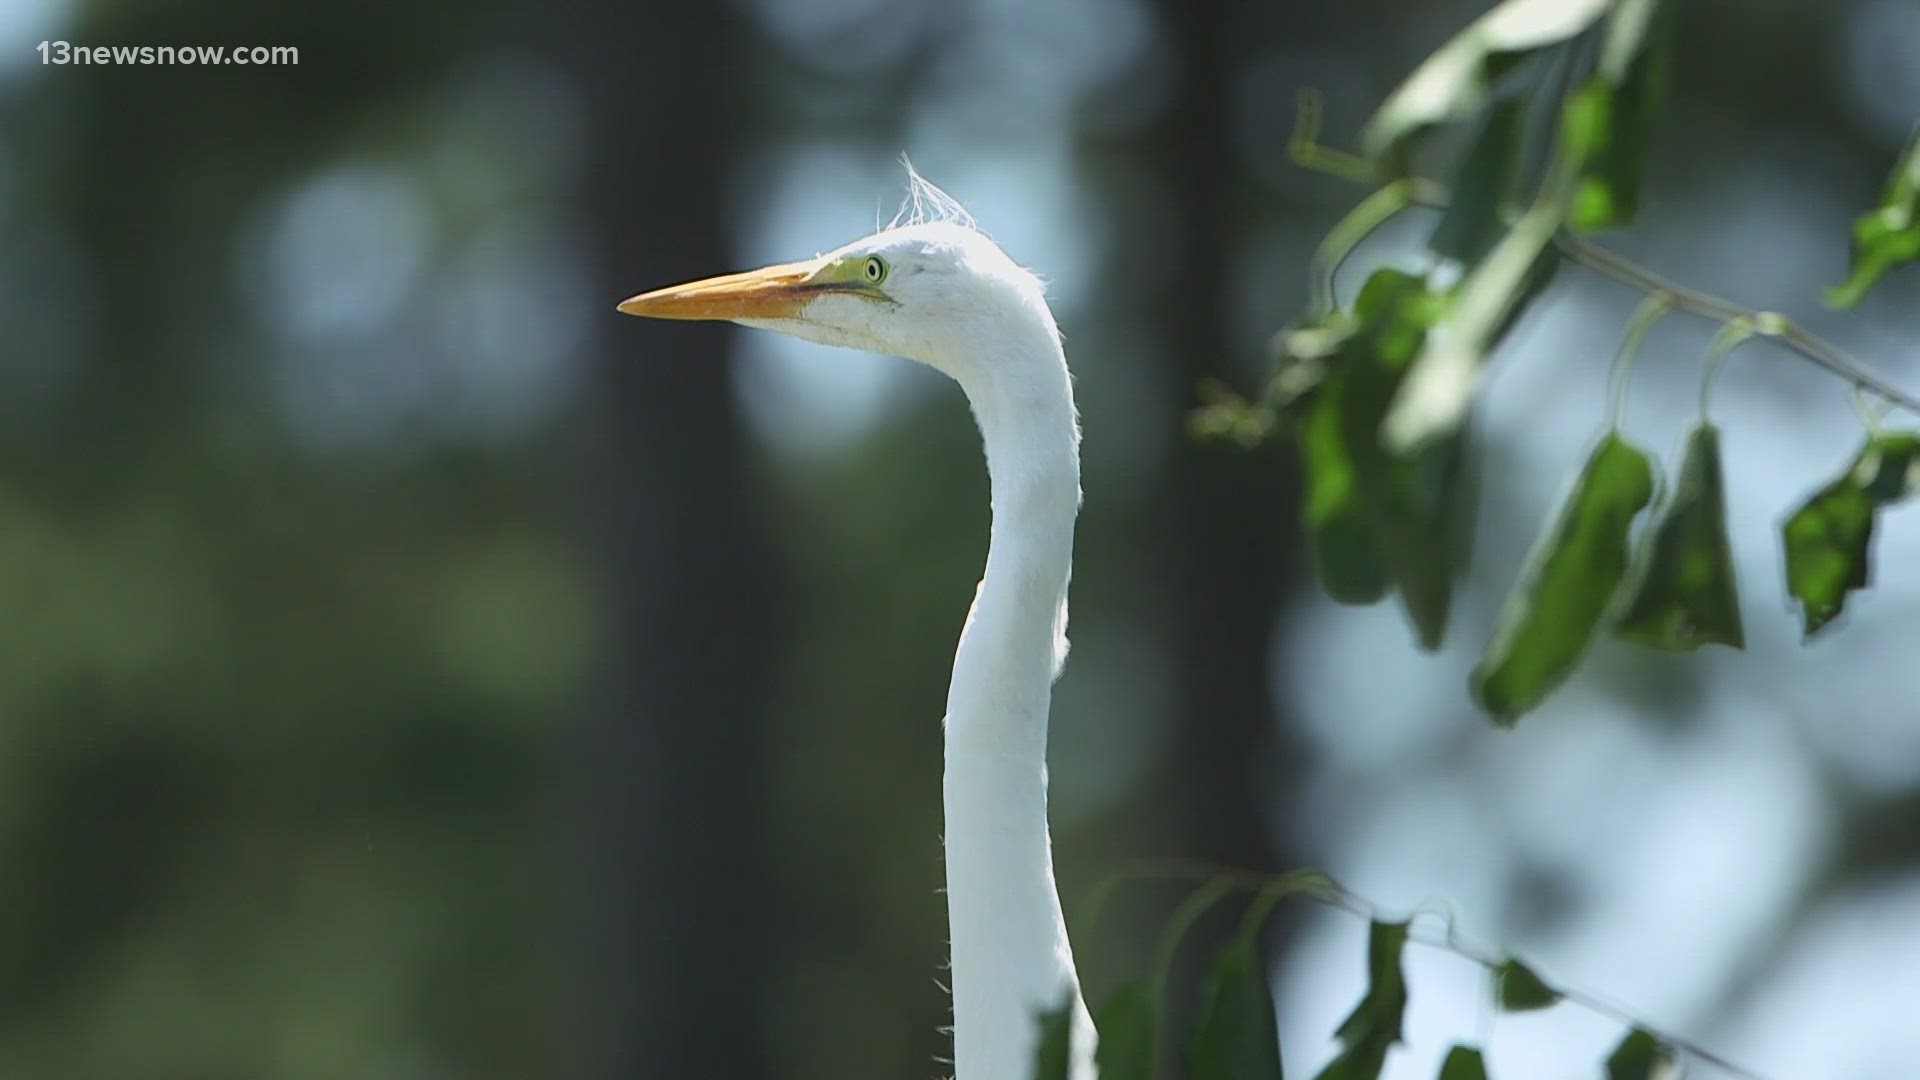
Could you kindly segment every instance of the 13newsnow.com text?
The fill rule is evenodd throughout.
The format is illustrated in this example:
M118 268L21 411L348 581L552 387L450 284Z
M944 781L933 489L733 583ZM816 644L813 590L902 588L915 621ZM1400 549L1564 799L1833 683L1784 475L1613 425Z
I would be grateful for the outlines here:
M36 47L43 65L189 65L213 66L234 65L294 65L299 63L299 48L290 46L81 46L64 41L42 41Z

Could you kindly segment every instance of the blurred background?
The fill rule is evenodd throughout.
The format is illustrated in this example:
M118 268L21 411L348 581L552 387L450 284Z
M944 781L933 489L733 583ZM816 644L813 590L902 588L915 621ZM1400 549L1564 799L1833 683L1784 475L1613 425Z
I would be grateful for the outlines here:
M1480 414L1485 472L1477 561L1444 651L1419 655L1397 608L1337 609L1305 577L1289 453L1194 446L1182 434L1197 379L1258 380L1267 336L1303 308L1311 245L1363 191L1287 164L1294 92L1322 89L1336 145L1420 58L1488 5L1417 0L738 0L704 3L8 0L0 4L0 968L0 1077L60 1080L935 1077L942 1069L939 720L950 653L985 552L985 475L958 390L910 364L721 327L621 320L612 304L646 287L831 249L889 218L903 191L902 151L1051 284L1085 414L1087 494L1073 590L1073 657L1056 695L1053 780L1057 846L1070 912L1105 871L1148 857L1329 870L1391 912L1452 900L1465 933L1771 1077L1912 1078L1920 1058L1920 522L1896 513L1878 539L1877 580L1838 629L1803 649L1782 589L1777 525L1795 501L1849 461L1861 436L1842 384L1759 343L1738 354L1717 387L1750 646L1677 659L1603 644L1576 681L1512 734L1475 715L1464 685L1516 566L1601 425L1607 362L1636 295L1570 270L1511 338ZM1920 386L1920 278L1896 273L1855 316L1823 313L1817 289L1844 277L1846 237L1920 113L1920 5L1907 0L1703 0L1686 6L1682 63L1641 226L1609 242L1678 280L1791 313L1897 380ZM1430 1077L1449 1040L1488 1038L1496 1077L1589 1077L1620 1028L1571 1008L1493 1022L1477 969L1415 946L1409 1040L1387 1075ZM1274 970L1288 1070L1310 1076L1363 985L1363 923L1291 908L1274 924ZM1627 429L1674 461L1711 326L1673 317L1656 329L1635 377ZM1141 885L1078 933L1093 996L1137 975L1176 887ZM44 66L42 42L296 46L297 67ZM1387 230L1348 270L1414 255L1425 221Z

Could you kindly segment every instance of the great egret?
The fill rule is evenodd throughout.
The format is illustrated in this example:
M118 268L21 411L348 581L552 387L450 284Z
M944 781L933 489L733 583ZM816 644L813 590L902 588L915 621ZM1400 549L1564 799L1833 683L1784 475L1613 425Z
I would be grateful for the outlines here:
M1066 656L1066 597L1080 491L1078 421L1061 338L1039 281L978 230L957 203L909 170L909 206L887 229L814 258L647 292L617 305L626 314L671 319L723 320L918 361L947 374L963 388L982 435L990 480L992 519L985 571L961 632L949 687L945 725L944 808L955 1080L1023 1080L1031 1074L1039 1013L1071 1000L1075 1080L1092 1080L1094 1029L1082 996L1053 874L1046 806L1046 752L1051 686Z

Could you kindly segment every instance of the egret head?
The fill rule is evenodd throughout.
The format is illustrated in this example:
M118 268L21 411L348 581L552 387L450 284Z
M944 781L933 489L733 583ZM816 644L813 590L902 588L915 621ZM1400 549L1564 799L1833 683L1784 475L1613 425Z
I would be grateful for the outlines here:
M1039 282L976 228L952 200L913 174L912 215L879 232L812 259L668 287L632 297L617 306L622 313L657 318L723 320L782 332L818 342L901 356L929 364L966 383L991 342L1010 333L1033 332L1058 340Z

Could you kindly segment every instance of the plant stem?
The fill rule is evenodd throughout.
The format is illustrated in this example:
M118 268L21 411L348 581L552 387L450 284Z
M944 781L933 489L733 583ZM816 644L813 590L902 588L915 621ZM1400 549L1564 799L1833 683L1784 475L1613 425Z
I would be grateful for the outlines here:
M1753 336L1754 328L1749 320L1740 318L1726 324L1710 343L1706 359L1703 365L1699 395L1699 410L1701 424L1709 423L1709 398L1712 386L1727 358L1739 345Z
M1336 224L1317 247L1311 263L1312 313L1317 316L1331 315L1336 309L1335 279L1340 268L1353 251L1379 228L1409 206L1409 184L1394 182L1380 188L1367 197Z
M1180 932L1220 898L1224 891L1242 890L1256 892L1261 902L1296 896L1370 922L1387 921L1376 906L1317 870L1275 874L1213 865L1200 860L1142 860L1103 875L1093 890L1103 901L1110 893L1126 883L1175 880L1196 882L1202 887L1183 904ZM1658 1042L1688 1058L1738 1080L1763 1080L1760 1074L1733 1063L1691 1041L1665 1033L1635 1017L1628 1009L1596 994L1553 984L1546 984L1567 1002L1651 1034ZM1495 974L1510 957L1468 941L1458 933L1452 913L1442 911L1445 933L1436 939L1409 924L1408 940L1452 955ZM1167 937L1163 936L1156 970L1170 963ZM1424 907L1412 913L1413 917L1433 909Z
M1645 337L1655 323L1672 308L1670 296L1663 292L1654 292L1641 302L1631 318L1617 350L1609 380L1608 429L1617 430L1623 415L1630 377L1630 371Z
M1725 324L1744 320L1757 336L1765 337L1852 384L1856 389L1868 391L1915 416L1920 416L1920 398L1859 364L1836 347L1799 326L1781 313L1751 309L1705 292L1677 284L1563 227L1554 235L1554 245L1567 259L1644 292L1666 294L1672 309ZM1307 90L1299 96L1295 133L1289 143L1289 156L1303 168L1359 183L1377 182L1377 173L1366 159L1321 145L1319 95ZM1393 181L1404 203L1431 209L1445 209L1451 200L1445 185L1430 178L1409 176Z
M1801 327L1782 313L1751 309L1729 300L1674 282L1564 228L1554 238L1555 247L1571 261L1644 292L1666 294L1673 310L1725 324L1744 320L1752 327L1754 335L1768 339L1861 389L1870 392L1916 416L1920 416L1920 398L1865 367L1828 342ZM1409 203L1428 209L1444 209L1449 203L1445 186L1428 178L1411 179L1406 189Z

